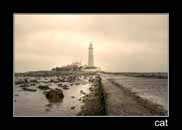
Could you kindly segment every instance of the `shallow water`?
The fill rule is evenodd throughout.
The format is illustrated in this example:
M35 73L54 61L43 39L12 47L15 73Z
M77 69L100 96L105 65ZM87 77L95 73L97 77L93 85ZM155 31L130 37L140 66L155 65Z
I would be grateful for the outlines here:
M82 90L84 93L89 94L89 89L91 85L90 83L89 85L88 79L82 79L78 81L75 81L80 83L80 85L72 85L71 87L69 82L60 82L58 83L67 84L70 88L66 90L61 88L57 86L57 83L52 83L48 81L51 79L55 79L55 77L45 77L47 78L39 77L41 78L36 78L40 82L35 85L29 88L33 88L37 90L36 92L23 91L21 87L18 86L20 85L15 85L14 92L14 110L15 116L74 116L80 111L83 104L81 100L78 100L84 96L80 91ZM51 103L48 101L43 93L44 91L37 88L39 84L48 84L50 88L54 89L58 88L63 90L64 97L62 101L57 103ZM35 79L34 77L28 78L29 79ZM20 80L20 78L16 78L16 80Z

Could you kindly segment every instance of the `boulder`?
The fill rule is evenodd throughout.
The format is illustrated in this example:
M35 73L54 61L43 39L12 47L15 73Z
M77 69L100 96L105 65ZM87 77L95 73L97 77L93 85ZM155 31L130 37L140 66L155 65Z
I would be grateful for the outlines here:
M51 102L58 102L62 101L62 100L64 97L63 91L61 89L55 88L57 89L51 89L50 91L46 92L45 93L46 98Z

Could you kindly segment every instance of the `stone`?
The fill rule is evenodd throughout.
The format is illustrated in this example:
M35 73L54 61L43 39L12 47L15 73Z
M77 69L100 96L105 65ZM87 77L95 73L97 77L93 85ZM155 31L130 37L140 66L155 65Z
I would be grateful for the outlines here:
M86 95L86 93L82 90L79 92L84 95Z
M55 88L57 89L51 89L50 91L46 92L45 93L46 98L51 102L58 102L62 101L62 100L64 97L63 91L61 89Z
M51 110L47 108L44 110L48 112Z
M71 98L75 98L75 96L71 96Z
M75 109L75 106L72 106L71 108L72 110Z
M76 84L75 82L75 85L79 85L81 84L77 82Z
M90 82L94 82L94 79L93 78L89 78L88 82L89 81Z
M64 85L60 83L59 85L58 83L58 87L62 87Z
M28 78L25 78L24 81L26 83L28 83Z
M62 85L64 86L61 88L65 89L69 89L70 88L66 85Z
M35 79L31 79L30 82L37 83L39 82Z
M48 82L54 82L54 80L52 79Z
M60 87L64 89L68 89L70 88L66 85L60 84L58 84L58 87Z
M35 83L31 83L30 86L35 86L36 84Z
M22 89L25 91L36 92L37 90L36 89L24 88Z
M20 80L15 81L15 84L21 84L26 83L24 82L26 81L22 80L18 79Z
M52 104L49 103L49 104L44 105L47 107L52 107Z
M47 86L49 85L39 85L38 88L42 90L44 90L51 89Z
M30 87L26 84L22 84L18 87L26 88L24 87Z
M95 89L92 87L90 87L89 90L92 91Z

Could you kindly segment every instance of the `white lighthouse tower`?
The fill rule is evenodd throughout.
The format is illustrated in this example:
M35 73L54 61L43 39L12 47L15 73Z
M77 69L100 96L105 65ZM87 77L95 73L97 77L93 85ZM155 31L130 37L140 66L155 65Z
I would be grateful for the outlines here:
M88 66L90 67L94 67L94 62L93 49L92 43L90 43L88 50L89 50L88 55Z

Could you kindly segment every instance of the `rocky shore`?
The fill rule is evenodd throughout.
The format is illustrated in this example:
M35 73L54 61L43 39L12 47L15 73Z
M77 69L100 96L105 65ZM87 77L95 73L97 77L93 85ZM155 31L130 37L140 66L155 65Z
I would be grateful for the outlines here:
M89 82L92 82L92 86L89 88L91 92L89 93L91 94L86 95L82 98L82 102L84 102L84 104L81 108L81 111L77 114L80 116L102 116L106 114L105 111L105 102L103 93L102 89L101 78L98 76L96 76L95 79Z
M120 84L118 84L110 79L105 80L103 75L101 73L91 72L56 72L41 71L37 72L30 72L18 74L15 75L15 86L17 90L15 94L15 98L14 102L19 103L19 100L23 100L27 94L28 98L31 102L27 108L33 109L30 104L37 106L36 100L40 100L40 104L42 102L42 106L45 106L45 104L49 104L45 111L45 113L41 111L42 108L35 108L35 112L38 109L45 115L52 112L53 115L56 114L56 116L68 115L81 116L109 116L107 115L118 116L139 115L144 116L159 115L163 116L167 115L167 111L160 105L155 104L149 100L145 100L139 96L135 93L129 90L126 86L124 87ZM123 75L129 75L133 77L155 77L158 79L165 78L165 74L150 74L126 73ZM54 104L59 104L59 107L54 107ZM106 74L106 77L111 76L111 74ZM38 97L33 97L34 94ZM125 81L123 78L121 82ZM117 73L112 75L118 75ZM108 83L104 83L106 80ZM151 86L149 89L153 89ZM23 111L22 109L18 111ZM18 105L22 105L21 103ZM26 99L25 101L26 105Z
M31 102L30 104L38 106L37 105L36 100L41 100L42 98L42 101L40 101L40 106L42 103L42 106L45 107L45 112L40 112L44 115L51 112L56 114L56 111L60 111L58 115L57 116L68 115L74 115L74 113L78 116L87 115L91 115L95 116L99 115L103 115L105 114L104 107L104 97L102 91L101 83L101 79L95 72L91 72L69 73L71 72L65 73L61 73L60 71L59 75L51 75L47 74L44 72L35 72L31 73L24 73L15 76L15 86L17 90L16 93L20 96L15 96L16 104L18 104L21 106L19 103L19 100L25 100L25 96L26 94ZM30 110L28 111L33 111L34 108L31 108L31 105L27 104ZM36 111L40 109L40 111L44 108L38 107ZM58 108L58 106L54 108L55 104L60 104ZM34 115L34 112L29 113L33 115ZM33 95L37 95L37 97L33 97ZM23 113L24 110L21 110L21 114L22 113ZM52 104L50 105L43 105L44 104ZM20 111L20 110L17 109L17 111ZM21 108L20 106L19 109ZM24 108L23 106L22 109ZM55 109L57 110L52 110Z

